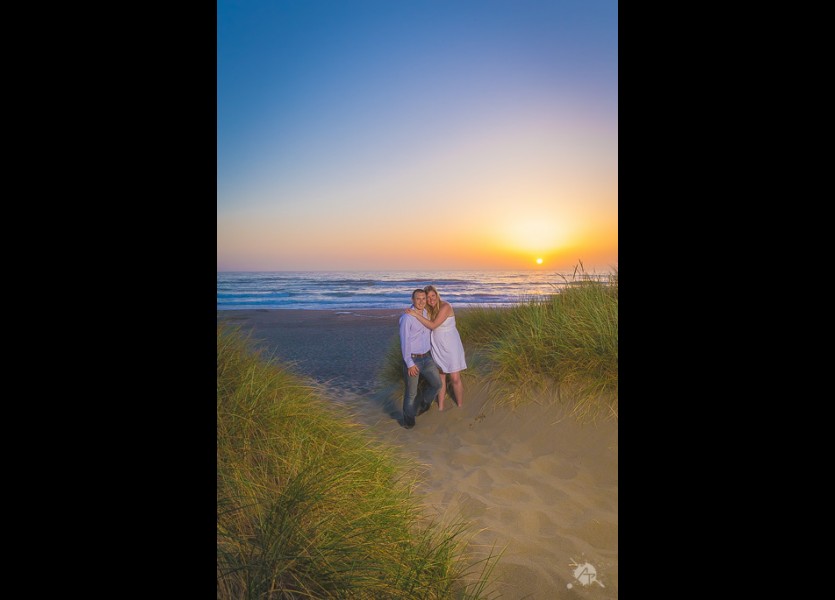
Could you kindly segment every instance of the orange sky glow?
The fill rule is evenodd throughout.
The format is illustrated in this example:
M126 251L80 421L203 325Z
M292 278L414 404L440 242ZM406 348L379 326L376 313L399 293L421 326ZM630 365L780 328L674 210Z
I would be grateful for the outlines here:
M341 270L462 270L569 269L581 262L591 269L606 271L618 261L617 3L469 2L385 3L351 6L338 2L319 12L312 3L274 3L260 8L224 0L218 3L217 270L224 271Z

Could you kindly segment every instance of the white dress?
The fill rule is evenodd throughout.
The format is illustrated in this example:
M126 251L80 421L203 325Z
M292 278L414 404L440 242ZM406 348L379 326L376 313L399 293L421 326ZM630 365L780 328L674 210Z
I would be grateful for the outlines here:
M455 324L455 316L450 316L439 326L431 331L431 353L434 361L444 373L454 373L467 368L463 345L458 331Z

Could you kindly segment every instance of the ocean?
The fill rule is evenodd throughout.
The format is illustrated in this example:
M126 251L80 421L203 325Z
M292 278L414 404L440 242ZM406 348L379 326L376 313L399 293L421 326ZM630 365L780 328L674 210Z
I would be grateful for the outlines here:
M560 293L565 288L582 280L608 282L610 272L586 272L581 275L570 271L531 270L527 271L447 271L435 272L411 271L255 272L217 272L217 310L269 309L335 309L339 310L387 308L402 308L411 304L411 291L432 284L437 288L442 299L456 306L464 307L473 305L508 306L534 298Z

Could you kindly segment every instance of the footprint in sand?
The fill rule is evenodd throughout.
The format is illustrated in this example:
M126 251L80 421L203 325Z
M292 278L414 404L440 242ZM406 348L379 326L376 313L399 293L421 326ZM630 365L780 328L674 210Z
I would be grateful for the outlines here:
M481 413L479 415L475 417L474 422L467 425L471 428L474 424L479 423L485 419L487 414Z

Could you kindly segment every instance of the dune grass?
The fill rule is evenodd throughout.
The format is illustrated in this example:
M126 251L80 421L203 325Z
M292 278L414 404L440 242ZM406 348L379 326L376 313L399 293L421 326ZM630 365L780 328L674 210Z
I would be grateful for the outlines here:
M372 441L359 425L334 411L315 386L264 357L237 330L219 324L217 339L217 598L222 599L382 598L471 599L489 598L489 577L499 557L495 555L467 564L462 556L468 540L468 524L461 520L443 524L428 520L412 490L421 469L392 449Z
M616 268L605 277L586 274L581 262L570 277L565 277L560 292L540 298L528 299L512 307L470 306L456 311L456 323L463 341L469 368L462 373L466 377L476 377L489 383L490 397L498 404L518 405L534 398L550 397L570 404L573 415L582 423L600 418L617 418L618 408L618 274ZM391 383L402 379L402 361L398 347L392 345L382 376Z

